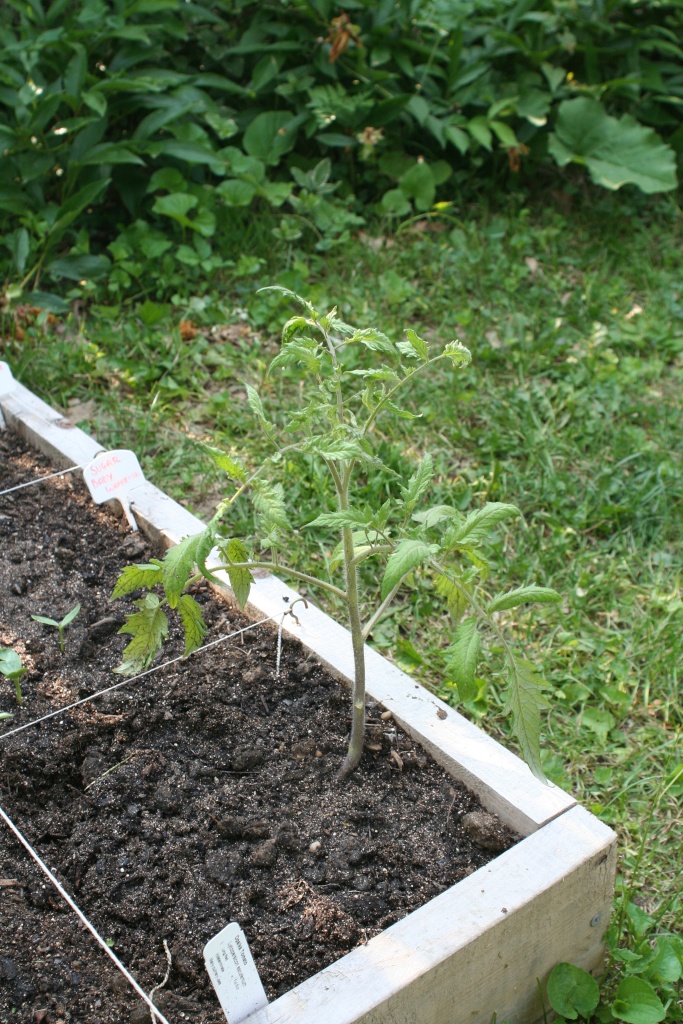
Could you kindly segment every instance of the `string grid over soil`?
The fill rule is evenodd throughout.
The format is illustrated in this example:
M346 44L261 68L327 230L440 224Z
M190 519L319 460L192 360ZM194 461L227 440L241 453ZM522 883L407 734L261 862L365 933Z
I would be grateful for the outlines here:
M359 770L341 785L335 776L344 754L349 724L349 694L296 641L284 639L280 676L276 677L276 627L253 627L219 645L0 742L0 803L147 991L162 980L166 970L165 939L173 959L170 978L156 1000L170 1020L214 1024L225 1021L202 963L204 943L233 919L244 928L269 998L282 994L487 862L516 838L500 825L478 845L462 823L465 815L480 808L475 798L447 775L376 706L369 705L368 745ZM126 638L116 634L132 604L107 600L122 566L158 555L146 539L91 502L74 478L68 476L0 497L0 644L14 646L29 670L22 680L24 704L16 706L13 683L0 678L0 709L15 716L0 725L0 733L112 685ZM107 1024L150 1020L147 1010L6 828L0 835L0 1019ZM8 431L0 435L0 490L50 472L48 464ZM214 638L251 625L203 586L195 590ZM61 656L56 633L30 619L36 613L59 619L79 601L83 609L66 633L66 652ZM178 635L161 659L183 652Z

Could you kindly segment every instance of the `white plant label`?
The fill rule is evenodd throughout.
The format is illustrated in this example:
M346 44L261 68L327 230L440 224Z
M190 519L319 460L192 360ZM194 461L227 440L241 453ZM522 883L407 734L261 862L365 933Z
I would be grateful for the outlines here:
M94 501L99 504L116 498L122 506L131 529L137 531L138 528L133 515L128 497L131 490L145 482L144 475L135 454L129 450L112 450L101 454L84 468L83 473L85 481Z
M7 363L0 361L0 395L4 395L10 393L15 388L15 380Z
M267 1005L268 1001L244 933L236 922L231 922L208 942L204 949L204 957L206 968L229 1024L237 1024L252 1013Z

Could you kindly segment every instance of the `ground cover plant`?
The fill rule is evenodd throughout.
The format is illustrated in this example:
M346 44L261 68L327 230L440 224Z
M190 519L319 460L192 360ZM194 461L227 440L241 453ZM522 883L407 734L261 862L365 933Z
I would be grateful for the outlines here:
M484 5L465 0L355 0L341 8L329 0L272 2L155 0L80 0L76 3L8 0L0 9L0 270L8 299L64 312L66 295L88 297L101 285L114 297L137 296L160 263L164 270L154 285L155 299L191 279L197 292L207 291L206 280L244 262L229 246L233 222L275 211L270 233L284 242L302 239L324 251L349 239L351 232L378 214L395 219L456 203L463 192L477 195L482 177L504 188L517 178L536 185L556 180L559 168L580 167L602 188L617 189L630 182L646 192L674 190L683 140L680 124L683 9L679 0L657 5L614 0L607 4L496 0Z
M395 335L414 317L427 341L457 335L475 356L456 382L437 378L409 396L423 417L408 424L388 416L379 438L382 456L396 472L410 476L409 462L432 452L434 500L457 505L465 514L486 501L517 502L523 515L521 530L499 526L490 544L493 560L504 553L511 583L553 585L564 595L561 604L505 613L506 625L546 667L556 703L552 722L543 719L543 770L619 831L621 852L620 894L652 919L644 939L683 929L680 895L681 702L680 675L683 604L680 591L683 307L680 294L681 224L675 204L646 204L633 194L600 198L566 182L563 190L536 207L517 198L412 221L397 235L381 223L324 260L296 241L273 244L267 221L251 222L243 242L250 261L212 293L178 292L166 304L147 299L126 311L108 304L104 290L88 311L56 317L23 306L4 316L2 354L17 376L111 446L133 446L150 478L206 516L221 497L221 473L195 442L212 437L235 455L254 431L243 380L260 388L288 306L277 294L256 291L272 277L327 309L342 295L340 315L353 322L380 319ZM467 713L503 739L507 731L493 650L482 659L475 679L477 696L465 702L445 674L442 605L429 590L406 587L392 617L377 622L368 640ZM288 461L288 491L305 519L313 520L325 491L319 474ZM288 540L301 570L319 576L329 564L332 547L303 529ZM628 955L640 941L625 915L618 933L605 999L609 1004ZM275 410L288 407L289 370L265 382L264 398ZM254 521L246 509L234 523L242 537L253 535ZM320 593L327 609L341 616L341 602ZM255 439L252 460L270 453ZM378 474L375 484L380 505L385 484Z

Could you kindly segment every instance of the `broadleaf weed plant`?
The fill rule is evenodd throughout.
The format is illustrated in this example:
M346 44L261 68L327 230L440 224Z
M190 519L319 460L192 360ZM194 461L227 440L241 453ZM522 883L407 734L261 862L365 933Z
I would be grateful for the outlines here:
M345 604L354 655L351 729L348 750L339 773L343 778L355 769L362 755L365 731L365 642L403 585L418 572L429 575L455 626L446 666L465 700L475 691L475 671L480 656L482 631L491 635L503 653L507 671L506 708L525 757L534 774L545 781L540 759L540 725L546 684L536 668L516 649L498 624L496 613L530 602L557 602L560 596L550 588L528 585L490 596L483 586L491 569L482 547L498 524L521 515L515 505L492 501L466 515L452 505L420 506L434 476L432 457L426 452L408 480L404 480L381 461L375 439L377 424L383 413L416 418L400 401L418 374L430 374L438 363L450 363L455 371L471 362L470 352L455 340L433 355L427 342L410 329L398 343L376 328L356 329L338 318L336 308L324 315L296 293L277 287L303 308L283 326L281 348L266 370L266 379L281 367L296 367L302 389L297 407L279 423L269 419L260 394L251 384L245 384L249 406L273 452L252 470L243 459L208 445L206 451L233 484L233 492L219 503L206 529L169 549L163 559L124 568L111 595L114 600L141 588L148 590L120 632L133 636L116 671L130 676L146 669L170 632L165 607L178 610L184 630L186 655L199 647L206 632L200 607L186 589L202 577L219 584L216 571L225 570L239 605L244 609L256 569L266 569L333 594ZM305 526L336 531L339 540L329 568L340 572L340 583L307 574L281 560L290 523L285 492L277 473L296 454L322 461L332 482L336 508L322 512ZM230 512L245 493L250 491L260 530L259 554L230 532ZM380 602L362 622L359 566L370 558L382 565ZM387 473L394 483L393 493L379 506L363 501L362 475L372 469ZM372 366L361 368L352 352L362 346L371 354ZM223 565L206 567L213 548L217 548ZM162 587L163 598L151 591Z
M62 619L58 621L50 617L34 614L31 616L33 620L42 624L55 628L58 632L59 638L60 652L63 654L65 650L65 640L64 635L67 628L75 619L81 610L80 602L66 614Z
M16 699L18 704L23 703L23 697L20 682L22 676L28 671L22 664L20 655L12 648L0 648L0 673L13 682L14 682ZM0 717L10 717L12 716L6 715Z

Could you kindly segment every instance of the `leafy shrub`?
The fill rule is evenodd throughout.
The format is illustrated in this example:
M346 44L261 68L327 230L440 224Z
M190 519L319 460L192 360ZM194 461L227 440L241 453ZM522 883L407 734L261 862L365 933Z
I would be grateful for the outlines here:
M104 278L114 295L149 289L152 275L157 292L185 281L195 288L232 265L229 225L245 211L281 210L276 235L286 243L308 234L322 250L342 240L370 214L397 217L428 211L483 181L498 186L520 170L527 180L550 161L585 164L595 182L613 189L630 182L649 192L675 188L674 150L683 151L679 111L683 100L682 1L659 6L612 0L600 5L549 0L349 0L342 9L332 0L194 0L78 0L55 0L47 7L38 0L9 0L0 7L0 222L3 228L4 272L14 283L10 299L24 287L71 281L81 290Z

